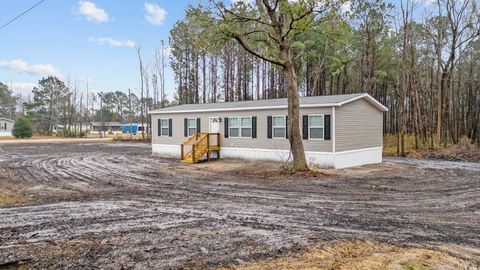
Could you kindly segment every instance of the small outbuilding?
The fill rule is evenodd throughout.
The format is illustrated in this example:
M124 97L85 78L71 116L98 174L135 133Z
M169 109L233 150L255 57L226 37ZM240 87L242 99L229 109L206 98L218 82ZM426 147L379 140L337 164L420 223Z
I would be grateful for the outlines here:
M221 158L240 158L258 160L270 160L287 161L290 156L290 145L288 139L287 114L287 99L272 99L252 101L182 105L151 111L152 127L152 153L175 155L186 161L194 162L205 156L209 157L211 148L215 150ZM324 96L304 97L300 98L300 125L306 157L311 166L341 168L382 162L383 136L383 115L388 109L378 101L368 94L349 94Z
M0 118L0 136L12 136L12 131L15 121L11 119L5 118Z
M128 123L122 125L122 133L125 134L132 134L134 135L142 133L142 131L143 129L147 130L147 123L144 123L142 126L142 123Z

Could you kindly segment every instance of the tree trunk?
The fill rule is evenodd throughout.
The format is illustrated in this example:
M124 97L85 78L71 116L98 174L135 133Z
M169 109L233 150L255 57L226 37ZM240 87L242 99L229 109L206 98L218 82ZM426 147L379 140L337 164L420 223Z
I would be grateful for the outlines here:
M291 56L290 49L284 44L281 52L282 58L286 60L282 70L287 91L288 101L288 135L294 162L293 166L295 171L303 171L308 170L302 139L300 132L299 121L300 117L299 108L299 98L297 80Z

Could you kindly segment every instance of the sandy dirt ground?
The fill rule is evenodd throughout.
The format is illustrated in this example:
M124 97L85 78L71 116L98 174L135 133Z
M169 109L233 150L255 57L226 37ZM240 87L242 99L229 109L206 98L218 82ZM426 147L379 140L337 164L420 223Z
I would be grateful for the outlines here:
M179 164L178 160L151 155L150 145L144 144L105 143L93 143L35 144L12 144L0 145L0 258L0 267L44 269L158 269L235 267L282 257L291 253L302 254L320 243L358 243L378 243L385 246L420 248L444 252L470 269L480 269L480 164L455 162L406 159L388 159L382 164L338 171L322 170L318 175L279 175L275 164L237 161L223 161L192 165ZM432 267L427 269L449 269Z

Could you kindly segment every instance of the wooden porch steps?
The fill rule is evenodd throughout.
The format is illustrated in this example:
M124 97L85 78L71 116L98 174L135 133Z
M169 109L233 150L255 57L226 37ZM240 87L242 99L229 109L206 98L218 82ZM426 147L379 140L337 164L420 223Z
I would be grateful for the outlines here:
M211 159L211 152L216 153L216 160L220 157L220 133L195 133L184 141L181 145L181 163L197 163L201 161L207 161Z

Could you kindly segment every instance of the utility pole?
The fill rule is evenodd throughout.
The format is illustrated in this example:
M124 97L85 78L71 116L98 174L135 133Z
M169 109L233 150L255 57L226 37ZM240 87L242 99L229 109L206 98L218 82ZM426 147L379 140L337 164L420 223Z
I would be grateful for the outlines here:
M100 98L100 138L102 138L102 133L104 128L103 115L103 98L102 94L98 94Z
M165 83L165 79L164 66L165 68L164 57L165 51L164 44L164 40L161 40L162 51L161 56L161 68L162 74L161 79L162 77L161 87L161 91L160 95L161 95L160 99L161 101L160 108L163 108L164 106L164 99Z
M128 91L129 105L129 121L130 127L129 131L130 135L130 139L133 140L133 132L132 127L133 129L132 120L133 122L132 111L131 95L131 91L129 87Z

